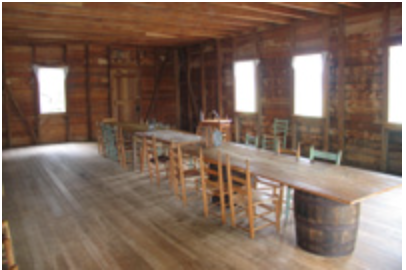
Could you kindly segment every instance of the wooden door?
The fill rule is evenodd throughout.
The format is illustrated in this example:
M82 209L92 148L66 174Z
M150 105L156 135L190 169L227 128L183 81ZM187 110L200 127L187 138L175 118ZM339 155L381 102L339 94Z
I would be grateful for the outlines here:
M112 109L112 117L117 119L120 122L128 122L139 123L141 118L140 95L140 82L139 73L138 69L134 68L112 68L111 73L112 91L111 95Z

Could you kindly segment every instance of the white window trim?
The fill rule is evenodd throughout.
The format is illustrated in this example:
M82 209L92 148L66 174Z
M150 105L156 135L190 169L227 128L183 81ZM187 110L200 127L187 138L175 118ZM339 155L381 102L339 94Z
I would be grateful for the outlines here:
M328 104L326 103L328 96L327 97L328 93L328 89L325 89L326 72L329 72L326 68L326 64L328 63L327 58L328 60L328 52L324 51L321 52L303 53L296 54L292 56L291 62L293 75L292 81L293 79L292 86L292 99L291 97L292 105L292 117L295 118L305 118L309 119L322 120L326 118L326 108ZM321 116L315 116L301 115L296 113L295 108L296 97L295 92L295 78L294 71L295 73L294 62L294 58L296 57L305 56L308 55L321 55L322 57L322 93L321 100L322 104L321 111Z
M259 85L258 78L258 68L260 61L259 59L249 59L245 60L237 60L233 61L233 76L234 103L234 110L235 114L244 115L253 115L258 113L259 105L258 97L259 93L259 88L258 90ZM237 110L237 91L236 86L237 84L235 74L235 64L242 62L254 62L255 68L255 79L254 84L255 82L254 91L255 96L254 101L254 110L253 112L249 112L241 111Z
M37 93L38 101L37 99L39 115L45 116L50 115L63 115L67 113L67 88L66 84L69 71L69 67L67 66L58 66L38 65L33 65L33 70L36 78L37 86ZM63 112L55 112L43 113L42 114L41 109L40 88L39 75L38 73L41 68L54 68L63 69L65 73L64 89L65 99L65 111Z

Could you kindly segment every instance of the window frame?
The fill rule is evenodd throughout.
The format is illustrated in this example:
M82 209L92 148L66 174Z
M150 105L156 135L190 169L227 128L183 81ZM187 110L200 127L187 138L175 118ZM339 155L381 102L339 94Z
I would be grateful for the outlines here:
M234 106L234 113L237 115L254 115L258 114L259 110L259 96L258 96L260 92L259 89L259 80L258 75L259 77L259 72L260 59L256 58L254 59L248 59L234 60L233 63L233 78ZM235 64L241 62L254 62L255 68L254 73L255 71L255 79L254 84L255 82L254 91L255 95L254 102L255 109L254 112L248 112L238 111L237 108L237 84L235 70Z
M58 65L38 64L34 64L33 67L36 89L37 109L38 115L43 117L56 115L66 115L68 112L68 100L67 89L68 91L67 83L69 72L69 67L65 65ZM42 68L46 68L63 69L65 70L64 90L65 100L65 108L64 112L56 112L42 113L41 110L41 95L40 86L39 75L38 71Z
M402 130L402 123L400 123L390 122L389 116L390 94L390 86L389 82L390 78L390 51L391 47L402 46L402 41L400 40L395 40L391 42L388 42L385 51L384 59L385 63L385 71L383 72L386 72L385 77L385 85L384 87L386 91L384 94L385 99L384 102L385 102L384 107L385 105L384 112L384 125L387 130L400 131Z
M297 119L302 119L323 120L327 118L328 112L328 79L329 81L328 74L328 59L329 53L326 51L315 51L311 52L303 52L294 54L291 59L292 79L292 89L291 93L292 97L291 96L292 108L292 118ZM295 110L296 95L295 94L295 78L294 57L306 56L308 55L321 55L322 59L322 79L321 77L322 86L321 90L322 92L321 103L322 101L321 116L310 116L297 114Z

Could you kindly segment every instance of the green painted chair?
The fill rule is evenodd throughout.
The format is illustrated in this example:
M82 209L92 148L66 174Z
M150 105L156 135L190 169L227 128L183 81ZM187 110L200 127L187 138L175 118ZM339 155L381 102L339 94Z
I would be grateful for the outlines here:
M324 151L316 150L313 145L310 149L310 160L312 163L315 159L319 159L331 161L335 163L335 164L339 166L341 163L342 155L342 151L340 151L337 153L328 152Z
M282 147L286 149L287 145L287 139L289 128L289 120L285 119L281 119L275 118L273 124L273 136L279 137L281 139Z
M245 145L251 146L254 147L259 147L259 138L258 136L254 136L247 134L246 133L245 141Z

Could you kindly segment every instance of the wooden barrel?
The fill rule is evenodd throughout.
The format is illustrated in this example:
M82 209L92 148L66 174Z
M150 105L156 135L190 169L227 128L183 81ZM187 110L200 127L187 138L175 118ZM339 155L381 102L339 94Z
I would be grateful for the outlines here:
M343 204L300 191L295 191L294 202L295 206L296 234L298 246L305 250L318 255L327 256L344 256L352 253L355 246L358 228L358 224L360 211L360 207L359 203L354 205Z

